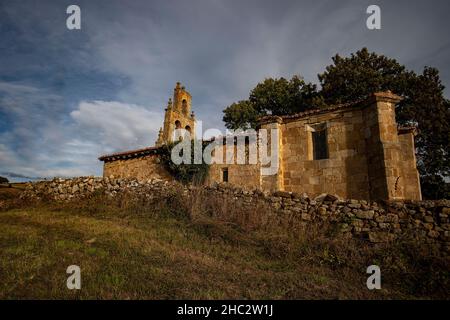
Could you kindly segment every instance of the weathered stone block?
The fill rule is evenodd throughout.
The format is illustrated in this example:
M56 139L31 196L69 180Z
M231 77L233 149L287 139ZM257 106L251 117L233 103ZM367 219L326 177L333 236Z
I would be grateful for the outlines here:
M370 220L373 219L374 215L374 211L373 210L365 211L360 210L355 214L358 218L362 219L366 219Z

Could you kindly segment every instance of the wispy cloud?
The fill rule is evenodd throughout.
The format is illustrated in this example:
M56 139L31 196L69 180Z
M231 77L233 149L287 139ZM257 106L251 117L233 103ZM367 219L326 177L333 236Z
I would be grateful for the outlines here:
M162 121L162 113L150 111L142 106L112 101L82 101L67 116L64 98L33 86L0 82L0 111L7 123L7 128L0 135L0 168L6 171L29 176L68 176L88 174L101 174L101 165L96 158L102 153L115 151L122 149L151 145L156 138L159 126Z
M71 117L75 120L82 141L98 141L102 146L102 150L116 150L119 148L142 147L153 144L163 120L163 111L157 112L151 111L141 106L112 101L96 101L88 102L84 101L79 104L78 108L70 113ZM80 141L77 143L84 143Z

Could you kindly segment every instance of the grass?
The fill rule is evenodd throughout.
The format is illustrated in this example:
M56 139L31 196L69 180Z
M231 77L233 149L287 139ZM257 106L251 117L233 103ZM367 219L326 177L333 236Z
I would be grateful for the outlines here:
M0 201L18 197L18 196L23 189L24 191L25 185L26 184L18 183L13 183L9 184L0 184Z
M200 201L203 194L190 202L175 197L165 201L150 203L125 196L110 200L98 195L90 199L67 204L53 203L15 203L0 212L0 299L7 299L196 299L384 299L449 298L449 261L428 250L409 243L398 243L377 248L356 240L330 238L321 230L290 229L280 223L276 224L263 219L256 220L247 211L244 216L241 208L233 208L216 200ZM377 263L382 269L382 290L369 291L366 286L366 267ZM82 290L68 290L66 268L74 264L81 267ZM260 211L258 215L271 216L268 212Z

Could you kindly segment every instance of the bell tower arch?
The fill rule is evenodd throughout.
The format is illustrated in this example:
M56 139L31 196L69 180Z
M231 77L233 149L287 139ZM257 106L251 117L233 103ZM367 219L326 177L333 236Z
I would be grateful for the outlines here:
M175 88L174 87L173 100L169 99L165 112L164 123L162 128L160 129L158 139L156 142L156 146L158 146L172 142L177 139L175 136L175 129L186 129L190 134L192 139L194 139L195 129L195 116L191 109L191 101L192 99L190 93L186 91L184 86L181 86L180 82L177 82Z

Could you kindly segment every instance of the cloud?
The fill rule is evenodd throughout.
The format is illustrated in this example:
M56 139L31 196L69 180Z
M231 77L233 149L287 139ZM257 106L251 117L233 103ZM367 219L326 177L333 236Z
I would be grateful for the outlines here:
M2 144L0 144L0 163L2 166L2 168L10 167L11 166L17 161L16 156L13 151L9 149L6 145Z
M163 112L150 111L141 106L113 101L94 101L90 102L84 101L79 104L78 108L70 113L76 124L83 141L97 141L101 145L103 150L114 150L135 147L141 147L151 145L156 140L158 132L163 120ZM79 140L78 143L84 143Z
M17 175L50 177L55 176L71 176L91 174L101 174L101 163L96 159L103 153L152 145L156 139L158 131L163 119L162 112L149 111L143 106L112 101L82 101L68 115L66 102L63 97L49 92L44 89L25 84L0 82L0 113L5 126L0 134L0 170L7 172L13 172Z
M46 90L37 87L19 83L14 83L0 82L0 110L4 123L6 129L0 135L2 143L14 147L15 152L18 157L25 159L32 159L36 151L43 147L52 152L52 146L60 144L64 138L59 131L59 125L64 117L64 101L62 97Z

